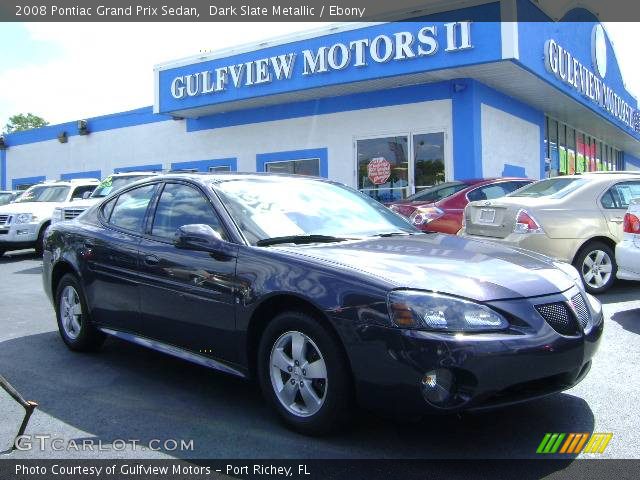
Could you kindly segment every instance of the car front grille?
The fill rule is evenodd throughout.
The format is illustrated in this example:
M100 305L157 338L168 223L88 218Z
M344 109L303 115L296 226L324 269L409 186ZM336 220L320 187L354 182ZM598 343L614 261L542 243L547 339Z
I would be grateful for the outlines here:
M572 305L578 320L583 330L588 330L589 322L590 318L590 314L585 302L584 298L582 294L578 294L571 298L571 303Z
M574 314L566 303L562 302L556 302L542 305L536 305L536 308L540 314L551 327L560 334L568 336L574 336L579 335L579 327Z
M0 225L4 225L8 224L10 220L10 216L8 215L0 215Z
M71 220L75 218L81 214L85 209L83 208L67 208L69 209L64 209L64 214L63 216L64 220Z

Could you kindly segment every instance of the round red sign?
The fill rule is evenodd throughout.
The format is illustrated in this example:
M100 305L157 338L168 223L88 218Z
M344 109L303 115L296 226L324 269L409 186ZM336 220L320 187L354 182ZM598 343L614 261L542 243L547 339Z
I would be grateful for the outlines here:
M391 174L391 166L390 162L383 157L376 157L371 160L368 165L367 168L368 177L374 185L380 185L386 183L389 178Z

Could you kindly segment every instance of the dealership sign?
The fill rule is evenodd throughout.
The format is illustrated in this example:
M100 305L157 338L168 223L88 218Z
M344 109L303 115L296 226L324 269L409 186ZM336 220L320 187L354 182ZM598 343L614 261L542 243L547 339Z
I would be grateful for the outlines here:
M437 25L418 25L415 29L389 33L381 33L348 41L337 42L296 52L283 53L242 62L236 62L192 73L173 76L169 86L171 97L176 100L223 93L231 88L241 89L291 80L295 72L302 77L311 77L334 71L363 68L373 64L408 62L430 57L443 50L445 54L473 49L470 21L444 23L439 29Z
M572 87L584 97L598 105L609 114L636 131L640 131L640 113L612 89L607 84L604 79L607 69L606 41L604 31L601 25L596 25L593 30L592 37L592 62L596 73L582 63L569 51L565 49L553 39L546 40L544 56L546 69L562 82Z

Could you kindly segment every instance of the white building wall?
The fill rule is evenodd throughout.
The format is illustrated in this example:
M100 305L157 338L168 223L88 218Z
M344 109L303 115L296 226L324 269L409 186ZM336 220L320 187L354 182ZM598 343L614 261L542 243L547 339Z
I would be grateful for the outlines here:
M447 137L445 151L449 175L452 175L452 109L450 100L434 101L337 113L191 132L186 132L186 124L184 120L160 122L93 133L86 136L71 136L65 145L54 140L12 147L7 150L7 185L15 178L44 175L49 179L58 179L62 173L98 170L105 176L118 167L160 163L167 169L174 162L236 157L239 171L256 171L256 154L314 148L328 148L329 165L328 170L329 178L354 186L356 181L354 139L358 137L415 132L444 131Z
M539 126L498 109L482 104L481 109L482 152L483 172L483 177L502 177L506 164L525 168L525 176L536 179L540 178L540 146L543 139Z

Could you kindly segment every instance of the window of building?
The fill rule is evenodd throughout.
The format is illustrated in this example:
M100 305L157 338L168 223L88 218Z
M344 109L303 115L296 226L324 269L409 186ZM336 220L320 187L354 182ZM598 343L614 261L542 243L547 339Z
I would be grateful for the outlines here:
M109 221L114 225L124 229L136 232L143 232L143 223L148 205L155 191L156 185L154 184L140 187L133 189L122 194L118 197L110 215Z
M228 165L220 165L218 166L212 166L208 167L208 171L211 172L229 172L231 171L231 167Z
M570 126L549 117L545 118L545 135L544 144L549 166L548 173L550 177L562 175L571 175L584 172L618 170L623 169L622 153L611 146L585 133L575 129Z
M265 162L265 171L273 173L294 174L298 175L319 176L320 174L320 158L311 158L309 159L283 160L281 161L271 161Z
M356 141L358 188L368 195L382 202L390 202L405 198L423 190L428 189L445 182L445 132L435 132L361 139Z

